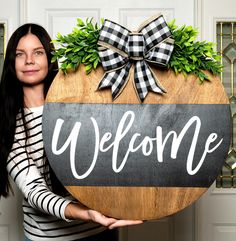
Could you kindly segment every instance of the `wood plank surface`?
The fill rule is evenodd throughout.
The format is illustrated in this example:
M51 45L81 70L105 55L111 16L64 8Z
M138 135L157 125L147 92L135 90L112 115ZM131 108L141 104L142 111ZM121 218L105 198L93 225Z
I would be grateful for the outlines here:
M77 71L65 75L60 71L53 82L47 96L46 102L65 102L72 103L70 102L87 103L104 103L123 104L127 103L132 104L138 104L139 102L133 86L133 73L131 73L128 83L122 92L116 100L112 101L110 88L98 91L97 90L98 85L104 73L102 68L100 67L93 71L88 75L85 74L84 67L81 65ZM153 69L161 84L165 89L168 92L164 94L157 94L150 92L143 103L150 104L150 103L169 104L228 104L228 98L222 85L218 77L215 77L208 73L211 77L211 81L205 81L204 84L199 84L199 80L194 75L190 75L186 78L181 74L177 75L172 71L161 70Z

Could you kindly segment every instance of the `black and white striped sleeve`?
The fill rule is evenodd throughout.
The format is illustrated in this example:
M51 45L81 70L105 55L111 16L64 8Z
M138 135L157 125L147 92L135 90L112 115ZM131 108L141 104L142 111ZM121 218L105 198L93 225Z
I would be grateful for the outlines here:
M22 147L18 141L14 141L12 149L9 155L7 165L7 169L9 174L20 189L31 206L51 215L53 215L59 218L66 220L64 213L66 206L72 201L61 197L53 193L48 187L44 179L39 170L32 159L28 156L24 147Z

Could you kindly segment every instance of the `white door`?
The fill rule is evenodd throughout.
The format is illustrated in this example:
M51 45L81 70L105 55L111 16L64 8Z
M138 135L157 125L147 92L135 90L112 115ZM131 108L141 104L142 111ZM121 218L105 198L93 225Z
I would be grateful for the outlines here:
M196 241L236 241L236 188L216 188L216 184L213 184L206 194L197 202L196 209L197 218L196 221ZM236 42L235 29L233 22L236 23L236 4L235 0L202 0L200 3L201 15L199 16L201 21L200 29L201 31L201 38L211 41L216 42L216 23L222 23L229 22L228 29L227 43ZM232 60L232 64L228 62L223 62L225 66L223 75L222 76L222 81L226 88L229 95L234 95L235 77L235 65L233 61L236 57L236 52L233 47L227 51L225 45L221 46L222 41L218 41L219 49L221 51L225 54ZM236 177L236 169L227 177L232 182ZM235 103L231 103L232 111L232 115L235 114ZM235 116L234 118L234 133L235 131ZM232 35L232 26L234 31L234 35ZM220 40L224 36L219 36ZM234 145L235 143L235 134L234 135ZM223 29L222 33L224 33Z
M146 1L140 0L121 0L117 1L105 0L92 0L88 1L68 0L40 0L24 0L22 6L22 23L27 22L35 22L45 26L53 38L55 38L57 33L66 34L72 31L78 17L84 19L92 17L98 22L102 18L107 18L117 22L133 30L137 29L140 24L149 17L160 12L164 14L167 21L173 20L175 18L178 25L186 24L191 25L196 25L194 14L195 1L185 0L171 0L167 1L163 0L150 0ZM169 218L165 218L159 221L153 221L147 222L141 226L125 228L121 230L121 240L138 241L144 240L153 241L170 241L174 240L179 241L193 241L192 230L194 219L194 207L192 206L184 212Z

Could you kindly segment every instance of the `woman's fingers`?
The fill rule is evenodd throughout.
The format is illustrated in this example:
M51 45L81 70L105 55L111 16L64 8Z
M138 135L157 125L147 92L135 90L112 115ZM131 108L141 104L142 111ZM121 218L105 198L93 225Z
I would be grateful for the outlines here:
M140 220L118 220L107 227L110 229L121 227L133 225L141 224L144 222Z

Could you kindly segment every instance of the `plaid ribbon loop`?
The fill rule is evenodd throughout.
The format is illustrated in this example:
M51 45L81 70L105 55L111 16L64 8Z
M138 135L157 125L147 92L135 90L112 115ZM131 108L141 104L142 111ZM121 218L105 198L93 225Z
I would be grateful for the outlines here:
M171 33L162 15L158 15L160 16L154 17L143 24L138 31L134 33L122 26L109 20L105 20L100 32L98 43L100 45L99 50L99 54L105 73L97 89L111 87L112 97L114 99L121 93L127 82L129 74L132 64L134 64L134 81L136 93L142 103L150 90L157 93L165 93L164 89L159 82L149 66L150 63L160 66L166 66L168 63L174 47L174 42L171 38Z

